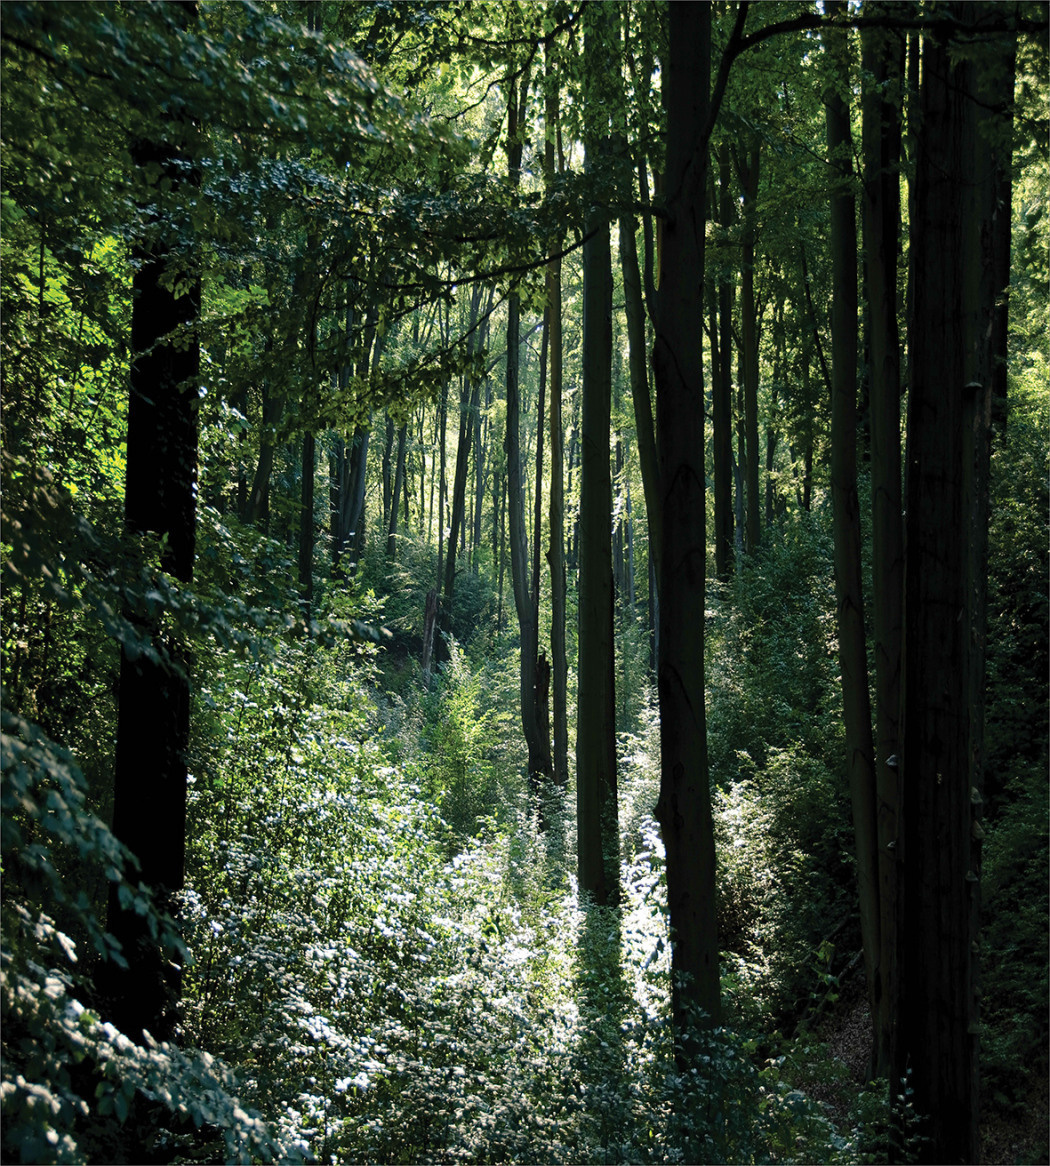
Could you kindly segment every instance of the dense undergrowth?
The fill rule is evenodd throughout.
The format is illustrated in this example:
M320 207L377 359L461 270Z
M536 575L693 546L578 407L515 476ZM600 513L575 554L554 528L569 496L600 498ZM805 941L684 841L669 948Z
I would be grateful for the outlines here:
M105 738L84 749L89 782L71 756L30 723L4 712L3 1158L8 1161L637 1162L906 1160L910 1146L881 1141L890 1100L884 1089L850 1077L819 1040L859 946L853 903L852 835L843 780L826 516L818 512L784 524L729 586L709 599L709 717L718 845L725 1026L705 1036L695 1072L677 1070L669 1025L669 967L662 847L652 814L658 787L659 732L652 693L643 685L624 702L620 737L621 911L590 908L576 894L574 804L554 798L541 833L526 788L515 708L517 669L512 640L493 631L491 595L464 589L475 637L449 643L428 691L409 652L415 608L395 589L387 612L375 597L392 584L378 556L352 582L321 596L313 634L275 631L292 601L264 591L280 546L228 528L213 514L201 546L200 603L233 589L245 611L271 610L270 632L254 645L214 637L195 665L188 874L178 937L136 884L132 862L106 829ZM1046 653L1045 607L1031 558L1032 509L1006 502L994 522L989 704L991 785L985 872L984 1073L986 1106L1002 1113L1023 1105L1045 1064L1047 830L1045 693L1025 692L1036 712L1020 720L1014 707L1032 651ZM93 969L116 953L100 922L107 880L117 880L183 964L184 1012L177 1044L135 1046L94 1010ZM998 454L999 483L1042 456L1036 413L1015 420L1013 443ZM106 701L93 634L70 655ZM346 633L355 619L395 626L386 648ZM642 654L642 633L628 629L624 651Z

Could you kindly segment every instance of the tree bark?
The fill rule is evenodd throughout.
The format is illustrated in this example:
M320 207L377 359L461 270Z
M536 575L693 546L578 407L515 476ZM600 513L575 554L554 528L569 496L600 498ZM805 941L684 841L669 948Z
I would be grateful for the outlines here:
M872 1016L877 1016L882 993L880 980L880 922L874 757L867 667L861 563L861 532L856 470L858 313L855 202L852 190L852 143L849 108L841 94L849 89L848 33L833 22L842 13L842 5L829 1L826 7L831 20L824 35L832 73L825 99L828 152L835 184L830 195L832 279L832 366L831 477L837 622L847 765L856 849L859 910L866 979Z
M872 530L872 570L876 711L876 806L879 918L879 949L872 1009L874 1033L874 1074L887 1077L893 1068L893 1004L896 954L895 926L898 794L900 675L904 563L900 433L900 350L897 323L897 274L900 191L902 43L896 34L866 29L862 35L863 78L868 79L862 96L864 188L863 215L870 391Z
M713 459L715 567L718 578L724 582L732 575L734 555L734 522L732 485L732 285L724 275L719 281L718 293L719 349L720 357L712 388ZM719 157L719 223L727 232L732 222L732 194L730 186L730 161L728 145L722 145Z
M313 594L314 510L316 459L316 445L314 433L310 432L303 435L302 447L300 517L298 556L298 577L304 618L309 624Z
M185 584L192 581L194 567L198 433L200 274L197 254L180 254L170 232L161 231L157 242L134 247L125 501L125 526L131 534L155 533L163 538L160 568ZM129 613L167 654L167 662L121 651L115 772L113 832L140 861L139 878L155 891L159 908L174 911L173 897L183 886L186 836L186 753L189 737L189 658L183 646L162 642L158 622L143 613ZM109 904L108 929L120 943L130 967L122 970L109 963L102 979L112 1022L139 1043L146 1029L158 1039L172 1037L181 979L177 965L166 956L139 914L122 907L114 885ZM187 188L180 153L190 125L174 115L170 142L134 142L131 155L145 182L170 182L173 193ZM185 28L196 8L185 4L175 18ZM170 286L173 272L187 285L178 295ZM156 166L158 179L147 178Z
M564 448L562 422L563 356L561 284L561 259L553 257L547 266L545 280L547 298L546 317L550 377L549 412L551 460L551 482L549 502L549 546L547 558L551 576L551 668L553 684L553 774L556 785L564 789L568 783L567 657L566 638L566 584L564 542ZM546 82L545 108L546 134L544 161L545 181L549 190L554 184L556 161L556 136L560 118L560 79L553 60L553 44L547 43L545 56ZM551 252L556 255L560 248L560 236L551 239Z
M645 330L645 313L635 234L636 226L633 215L621 216L619 228L621 266L624 289L630 383L649 534L650 553L658 562L660 555L660 491L656 439L647 366L647 348Z
M612 278L609 222L602 208L592 206L586 217L583 256L582 452L579 524L580 528L578 702L576 759L577 768L578 875L580 888L598 904L617 903L619 878L615 728L613 579L611 526L612 496L609 444L611 420L612 363ZM587 11L584 54L587 77L585 163L588 174L600 173L609 150L608 114L598 112L605 105L593 95L610 67L620 68L612 49L611 10L591 5Z
M444 575L443 624L445 630L450 632L452 603L454 594L457 549L461 528L464 522L467 480L475 418L479 410L481 377L471 374L464 374L464 382L460 400L459 435L454 476L452 506ZM473 353L477 344L475 328L479 313L482 289L480 284L475 284L471 297L469 315L470 338L468 342L468 352Z
M661 636L659 686L661 721L661 785L657 811L665 847L672 950L672 1004L680 1063L690 1060L683 1041L699 1009L711 1024L718 1024L721 1011L715 886L715 855L708 775L704 683L705 558L704 401L700 344L705 230L703 201L706 179L711 47L711 7L676 1L670 5L669 54L664 93L667 118L666 211L653 364L657 388L657 426L663 513L663 543L659 587Z
M404 493L405 509L404 522L408 526L408 504L409 492L406 477L406 460L407 424L403 424L398 431L396 465L389 522L387 530L387 557L392 561L396 554L396 542L398 523L398 513L402 491Z
M512 587L519 627L520 675L520 698L523 733L527 747L530 786L535 793L552 771L549 740L541 741L536 711L536 672L538 637L534 604L529 583L530 564L525 521L525 492L523 487L520 430L521 401L519 383L520 301L517 292L508 296L506 382L507 411L505 444L508 530ZM519 186L522 146L519 129L524 123L527 104L528 73L521 80L520 94L516 80L511 83L508 100L508 170L511 186Z
M739 164L744 194L744 225L742 245L741 318L745 447L746 513L745 543L748 551L752 552L759 546L761 538L759 471L758 406L759 358L758 320L754 282L756 231L757 227L756 204L759 182L760 151L757 141L750 146L747 161Z
M911 1071L916 1111L924 1117L921 1161L952 1163L977 1161L978 1033L974 953L981 858L974 813L979 807L982 740L979 700L983 682L983 619L987 514L987 433L990 422L991 368L982 354L983 335L995 305L982 304L981 233L989 224L978 158L976 65L944 42L928 41L924 47L912 241L914 259L905 533L905 617L902 696L897 1073ZM965 26L978 20L982 5L951 4L951 14Z

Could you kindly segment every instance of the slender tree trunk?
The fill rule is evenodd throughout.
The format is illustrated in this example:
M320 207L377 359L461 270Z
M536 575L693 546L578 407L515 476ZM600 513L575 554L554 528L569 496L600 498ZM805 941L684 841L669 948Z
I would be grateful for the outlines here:
M497 625L496 634L498 639L502 631L504 586L504 579L506 563L506 534L505 530L506 520L507 486L506 473L498 473L497 478L498 504L498 524L494 522L494 528L496 545L495 550L498 563L497 614Z
M534 507L531 590L533 601L535 625L539 627L540 581L543 486L546 389L549 341L549 327L544 327L541 342L541 354L538 387L537 412L537 429L535 459L535 487L533 495Z
M485 436L486 428L480 408L475 418L475 436L474 440L475 454L475 483L474 524L472 546L472 566L475 573L479 570L481 548L486 476L486 459ZM491 393L490 382L487 375L485 379L486 384L485 401L486 411L491 402Z
M446 632L451 628L451 611L454 592L457 549L461 528L464 523L468 469L474 428L474 419L479 411L481 380L477 375L465 375L460 400L460 418L450 526L444 576L443 622ZM469 328L473 330L477 322L481 297L481 284L475 284L471 297L469 316ZM473 353L476 345L476 333L472 332L467 351Z
M880 926L874 757L867 669L861 565L861 532L856 470L858 318L855 207L852 189L852 142L849 110L839 90L848 89L849 63L846 31L830 23L824 35L835 79L825 95L828 151L835 180L831 196L832 314L832 412L831 467L837 619L847 761L856 849L860 919L866 978L872 1015L877 1015L882 986L879 980ZM834 19L843 7L828 0L827 10Z
M549 504L549 545L547 559L551 575L551 667L553 683L553 757L554 781L563 789L568 783L567 657L566 638L566 584L564 542L564 466L562 418L563 358L561 286L561 259L553 258L547 266L545 280L547 300L546 321L549 336L551 481ZM545 114L547 133L544 161L545 180L549 190L553 186L555 175L555 138L560 119L559 101L560 83L553 61L553 44L547 43L545 56L546 80ZM551 241L552 254L559 250L560 236Z
M888 1077L893 1067L893 1005L896 955L896 873L897 845L900 678L904 563L900 434L900 351L897 327L897 267L900 206L899 181L901 139L901 41L896 34L866 29L862 35L863 77L870 79L863 92L864 238L870 380L873 608L876 691L876 799L879 919L879 949L872 1009L874 1033L874 1073Z
M408 507L409 493L406 470L407 424L403 424L398 431L396 464L389 521L387 532L387 556L391 561L395 558L398 521L398 513L402 491L404 495L404 525L408 528Z
M613 585L611 530L612 498L609 451L612 377L612 280L609 224L601 208L594 208L586 215L583 254L583 394L580 532L578 703L576 758L577 768L578 874L580 889L600 904L617 902L619 881L615 723ZM619 67L610 26L614 10L591 5L586 11L585 66L592 94L609 69ZM587 126L585 143L587 172L599 174L608 155L608 114L599 114L599 102L585 97Z
M758 319L754 284L756 227L756 202L758 193L760 152L757 141L750 147L747 163L740 166L744 191L744 228L742 246L741 331L744 411L746 500L746 521L745 540L748 551L752 552L759 546L761 537L760 511L758 414L759 350Z
M438 455L436 468L438 497L437 510L437 528L436 533L438 549L437 578L439 585L444 576L444 563L446 528L446 463L448 388L448 382L442 385L438 414L438 434L437 451Z
M298 558L298 573L301 603L305 620L309 623L313 596L314 507L316 460L316 445L314 433L308 432L303 436L302 449L300 515Z
M660 554L660 488L655 429L648 378L644 307L633 216L621 216L619 225L620 257L624 289L630 383L649 535L650 553L658 562Z
M269 518L269 490L275 451L272 428L280 418L281 402L264 381L262 387L262 404L260 430L260 451L246 505L242 514L243 520L249 524L266 526ZM267 340L267 348L271 348L271 342Z
M914 259L906 502L905 618L902 696L897 1073L911 1071L916 1111L925 1117L921 1161L951 1163L977 1161L978 1029L974 958L981 847L975 821L980 802L981 708L987 508L987 441L991 403L991 367L984 355L987 328L995 306L980 303L989 286L982 278L981 235L989 226L988 207L978 151L979 90L974 61L950 44L931 40L924 47L912 241ZM963 26L978 21L985 6L955 3L948 10Z
M706 184L712 13L707 4L670 3L669 53L664 92L667 120L666 216L653 364L657 388L657 422L663 514L663 543L659 586L661 635L659 689L661 720L661 786L657 812L665 847L672 950L672 1003L680 1063L690 1059L684 1043L694 1008L702 1011L713 1025L720 1021L720 999L714 840L708 776L704 682L705 559L704 391L700 343L705 231L703 204Z
M719 281L717 302L719 326L719 355L717 373L713 371L712 402L715 565L717 577L724 582L731 576L734 556L734 529L732 463L732 283L723 276ZM732 201L729 147L723 144L719 157L719 220L724 232L728 230L732 222Z
M737 569L741 566L744 550L745 514L746 506L745 469L747 462L744 411L743 368L742 361L738 364L736 426L736 455L733 466L734 486L734 550Z
M385 438L381 463L381 467L383 498L383 521L384 529L388 529L390 517L392 494L392 476L393 446L395 429L392 418L387 414L385 429Z
M360 427L354 435L339 505L340 524L338 550L340 556L350 550L354 565L358 557L365 514L364 506L367 480L367 461L370 442L370 429Z
M508 298L506 385L507 401L506 439L506 475L511 577L520 635L520 695L523 732L527 746L530 785L535 793L552 773L549 739L541 741L536 708L536 675L538 636L534 602L529 583L530 562L527 543L520 429L521 402L519 380L520 300L514 291ZM519 127L523 126L527 105L528 73L521 80L520 95L516 83L511 83L508 104L508 169L511 185L519 185L522 148Z
M179 254L171 232L161 223L156 242L135 245L131 329L131 362L126 455L125 524L131 534L154 533L167 539L161 551L161 568L184 584L192 581L194 567L198 433L200 276L197 252ZM183 646L162 639L159 626L148 614L131 612L131 616L169 657L163 662L121 651L115 772L113 831L139 860L141 880L155 890L160 909L175 911L174 896L183 886L186 832L186 753L189 737L189 658ZM123 970L110 963L102 979L111 1019L128 1036L141 1043L145 1029L161 1040L174 1035L176 1006L181 984L177 965L163 952L141 916L122 906L114 884L109 903L108 929L120 943L130 967ZM175 192L188 185L180 161L181 144L191 127L173 115L171 142L134 142L131 157L147 182L169 183ZM165 277L174 271L186 278L188 286L177 295ZM186 4L176 18L185 29L196 8Z

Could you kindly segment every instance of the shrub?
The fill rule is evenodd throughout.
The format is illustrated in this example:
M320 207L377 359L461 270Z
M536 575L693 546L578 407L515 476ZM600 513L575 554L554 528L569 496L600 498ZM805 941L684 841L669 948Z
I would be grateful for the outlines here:
M262 1121L242 1108L233 1092L237 1085L230 1071L207 1054L184 1050L173 1043L136 1045L82 1002L92 998L92 982L80 963L78 947L87 944L97 959L124 962L117 942L103 930L94 905L70 872L97 864L118 887L122 899L145 915L155 936L186 955L170 920L156 914L147 890L126 878L135 861L86 805L86 782L70 756L28 722L2 711L2 805L5 884L0 995L3 1060L2 1103L4 1160L30 1163L143 1160L144 1155L181 1153L190 1160L265 1161L295 1157L294 1147L280 1143ZM61 918L61 925L43 909L45 903Z

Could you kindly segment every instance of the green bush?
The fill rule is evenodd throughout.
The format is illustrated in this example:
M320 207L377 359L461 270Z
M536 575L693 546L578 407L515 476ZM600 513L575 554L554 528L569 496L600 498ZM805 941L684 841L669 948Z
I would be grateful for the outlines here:
M98 1161L130 1162L184 1155L187 1160L266 1161L295 1157L295 1148L279 1142L263 1122L240 1106L232 1073L208 1054L189 1051L169 1043L135 1044L82 1002L92 1000L90 959L125 961L117 942L103 930L94 905L71 872L96 865L118 886L121 899L144 914L156 938L187 956L170 920L157 914L146 889L126 878L135 860L86 806L86 782L69 754L46 738L35 725L2 711L2 785L4 893L2 913L3 947L0 962L0 1020L2 1024L3 1077L0 1093L4 1161L31 1163ZM90 952L87 971L80 959L84 945Z

